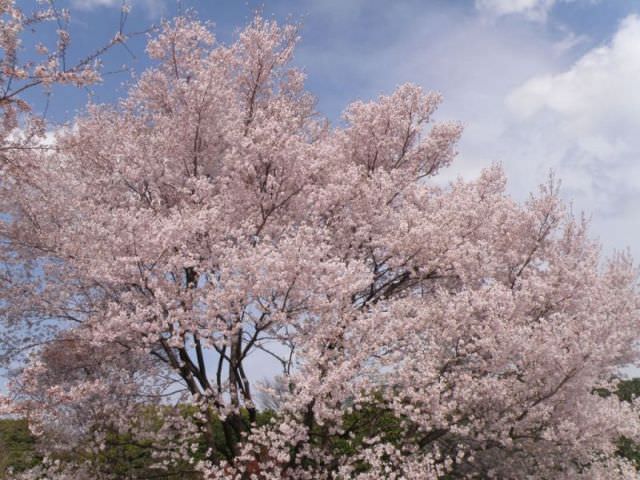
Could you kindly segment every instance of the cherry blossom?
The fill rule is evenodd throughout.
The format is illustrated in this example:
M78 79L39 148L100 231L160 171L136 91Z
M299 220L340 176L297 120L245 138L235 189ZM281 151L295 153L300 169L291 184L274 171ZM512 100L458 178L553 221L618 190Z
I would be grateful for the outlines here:
M29 164L0 183L2 274L0 312L5 361L28 362L17 379L6 409L28 415L34 431L57 439L50 449L101 448L101 428L113 428L158 445L158 466L189 460L195 437L204 437L208 453L193 466L206 479L260 479L617 478L636 478L632 468L614 456L618 437L638 438L639 418L634 406L593 393L595 388L613 386L621 366L636 363L639 302L634 265L626 253L604 260L583 219L575 218L559 199L557 182L551 179L523 205L509 197L502 168L489 165L476 180L441 185L432 178L455 159L461 125L433 121L441 97L408 83L377 99L348 105L341 123L333 127L315 112L313 97L304 90L304 74L291 64L299 29L257 17L230 45L217 42L209 26L188 15L166 22L146 50L156 65L143 73L119 105L90 105L70 129L58 134L55 152L31 151ZM31 473L29 478L100 478L90 465L51 464ZM275 357L282 370L273 373L283 389L250 377L246 358L260 354ZM260 392L276 395L279 408L270 423L257 423ZM158 430L143 424L138 412L152 404L166 417ZM211 431L216 420L223 422L225 449L218 447ZM197 414L180 415L186 404ZM362 424L381 417L388 423Z

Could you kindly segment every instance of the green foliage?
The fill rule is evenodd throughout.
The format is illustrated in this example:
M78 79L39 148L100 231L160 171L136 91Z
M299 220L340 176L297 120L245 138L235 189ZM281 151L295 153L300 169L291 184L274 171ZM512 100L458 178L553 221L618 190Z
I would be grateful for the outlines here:
M640 396L640 378L634 378L629 380L625 380L620 383L615 393L620 399L627 402L631 402L636 397Z
M349 457L362 449L367 438L378 436L384 441L396 445L400 445L404 430L401 420L390 411L379 404L373 403L363 406L344 415L343 420L343 426L344 434L331 436L330 440L334 452L341 456ZM363 462L355 468L357 472L367 472L370 466Z
M134 438L131 434L107 430L104 439L104 449L97 451L93 448L77 449L72 452L60 453L54 457L62 462L79 463L88 462L98 472L124 479L153 478L177 478L187 480L196 480L202 478L193 471L192 463L184 461L171 464L164 470L151 467L155 461L154 454L163 454L163 446ZM0 419L0 480L9 480L11 472L21 472L35 466L41 462L42 458L37 452L37 439L31 435L25 419ZM163 420L163 407L149 406L139 411L139 418L131 421L143 423L153 431L161 428ZM222 422L217 416L211 415L211 426L217 455L221 460L229 447L226 443ZM195 462L205 459L208 446L204 436L194 439L196 449L192 452L191 461ZM269 423L274 416L272 411L264 411L257 414L256 424L261 425ZM181 405L178 411L186 418L195 416L196 410L193 406ZM249 423L249 412L241 411L242 421Z
M150 478L178 478L186 480L196 480L200 478L192 469L192 462L178 462L163 470L151 467L154 461L154 453L162 453L162 445L136 439L132 435L109 431L104 438L105 448L97 452L91 449L66 453L57 457L63 461L78 462L89 461L98 471L125 479ZM399 418L384 406L384 402L380 399L350 410L343 417L342 434L330 434L326 426L314 424L311 431L312 439L332 451L339 457L350 457L363 448L366 439L374 437L398 446L412 440L410 422L405 418ZM36 439L30 434L25 419L0 419L0 479L10 479L9 471L19 472L35 466L42 460L37 451ZM215 415L210 416L210 426L215 455L221 460L230 452L222 421ZM595 394L605 397L615 394L620 400L629 402L640 395L640 378L620 382L615 392L602 389L593 390ZM622 437L618 443L618 454L632 462L640 472L640 445L630 439ZM136 421L142 422L153 430L162 427L163 407L150 407L140 410L140 417ZM190 459L193 463L206 458L208 444L204 434L194 439L195 448ZM277 412L266 410L257 413L256 425L264 425L277 419ZM181 405L178 410L185 418L194 417L196 410L193 406ZM240 420L249 424L249 415L247 411L241 411ZM356 470L366 472L370 467L364 461ZM417 429L414 440L419 441Z
M11 471L16 472L20 472L28 469L38 464L42 460L36 449L36 441L29 431L27 421L23 419L0 419L0 479L8 479Z
M640 445L633 441L627 438L623 437L618 441L617 450L617 454L633 463L636 469L640 471Z
M617 451L618 455L632 462L636 469L640 471L640 445L629 438L623 437L618 441ZM640 378L627 379L620 382L614 394L622 401L630 402L640 395ZM600 389L596 393L606 397L612 393L604 389Z

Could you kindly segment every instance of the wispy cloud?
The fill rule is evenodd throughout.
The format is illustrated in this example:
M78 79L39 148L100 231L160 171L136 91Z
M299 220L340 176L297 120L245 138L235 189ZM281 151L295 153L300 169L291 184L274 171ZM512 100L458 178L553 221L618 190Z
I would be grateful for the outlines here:
M640 200L640 139L637 134L640 129L640 96L634 93L640 81L640 17L632 15L624 19L610 42L592 49L571 65L559 72L535 75L507 95L506 104L514 119L510 129L513 140L519 138L529 150L529 154L523 152L526 161L536 154L538 165L545 164L555 168L571 190L572 195L580 206L593 213L594 222L607 244L617 246L632 245L637 254L640 249L640 213L631 205L637 205Z
M640 95L634 94L640 81L640 18L632 14L623 21L610 44L596 48L588 52L565 72L535 76L513 91L508 98L508 106L519 118L529 118L544 110L556 116L562 129L571 137L595 154L615 153L614 146L637 139L635 133L640 127ZM600 146L588 146L595 143L609 145L603 152Z
M129 5L133 8L142 8L151 16L156 17L162 15L166 9L166 5L164 0L125 0L123 3L123 0L72 0L71 3L74 8L81 10L93 10L103 8L121 8L125 5Z
M475 0L476 8L482 12L498 16L513 14L521 14L532 20L545 20L548 14L556 2L556 0Z

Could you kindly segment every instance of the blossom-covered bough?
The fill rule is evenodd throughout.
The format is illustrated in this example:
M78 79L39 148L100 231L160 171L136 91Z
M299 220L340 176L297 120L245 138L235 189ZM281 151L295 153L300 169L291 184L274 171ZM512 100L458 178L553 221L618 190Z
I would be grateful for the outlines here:
M99 70L100 56L116 45L125 43L126 36L123 30L127 9L123 7L120 26L117 34L100 48L77 61L70 61L67 55L71 40L68 28L70 18L68 10L57 7L55 0L39 0L32 5L33 9L17 4L15 0L1 0L0 6L0 113L2 120L0 127L0 173L16 175L28 158L18 158L20 151L41 147L43 142L37 140L44 135L46 129L42 116L35 114L31 105L24 98L25 94L39 87L50 91L54 85L73 85L79 87L95 84L100 78ZM47 38L47 32L38 32L48 24L55 26L55 42L51 46L38 40Z
M187 16L166 23L147 49L158 65L143 73L117 107L91 105L70 130L58 135L56 152L36 152L20 175L0 183L3 276L0 306L5 353L15 365L23 350L32 352L6 403L9 410L28 415L34 430L55 439L49 449L103 448L108 428L152 449L159 471L179 464L206 479L635 478L634 470L614 455L619 436L638 437L638 416L631 405L594 393L594 388L611 387L620 366L636 362L639 310L635 268L625 254L603 262L583 220L576 220L561 204L553 181L521 205L505 194L505 179L500 166L489 166L475 181L439 186L431 178L452 161L461 126L431 121L441 97L408 84L377 100L349 105L342 126L331 127L314 111L314 100L303 88L304 75L290 65L298 29L257 18L229 45L217 43L207 25ZM246 359L257 352L278 359L277 410L264 419L257 407L257 395L269 387L250 377ZM110 478L89 462L72 465L53 463L29 474L33 478Z

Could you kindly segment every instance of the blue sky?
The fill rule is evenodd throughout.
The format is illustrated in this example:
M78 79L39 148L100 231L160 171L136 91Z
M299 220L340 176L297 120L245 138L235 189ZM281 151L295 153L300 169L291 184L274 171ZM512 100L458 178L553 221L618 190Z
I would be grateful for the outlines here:
M563 194L577 212L582 210L592 217L594 234L600 237L606 250L629 247L640 257L640 234L635 206L640 198L636 178L640 177L640 140L636 140L640 117L640 97L635 86L640 78L640 37L640 1L620 0L394 0L253 1L221 0L130 0L133 8L127 23L127 31L140 31L181 9L195 8L203 19L214 21L218 40L228 43L258 8L267 16L304 23L296 61L308 74L308 88L318 97L318 110L335 122L349 100L373 98L408 80L441 92L446 96L438 118L461 120L466 126L458 160L448 173L448 178L460 175L471 179L482 167L499 160L509 175L511 192L521 200L553 169L564 183ZM72 57L79 58L106 42L118 28L121 0L68 0L57 4L71 8ZM88 91L67 89L54 91L47 116L58 122L70 121L86 102ZM106 72L126 64L138 72L146 68L143 36L129 41L129 52L119 46L104 57ZM105 74L105 82L90 89L95 102L110 102L124 94L128 73ZM30 98L37 105L45 105L43 96ZM29 0L21 3L29 9Z
M592 220L592 233L600 238L606 252L629 247L640 258L640 119L640 11L640 0L397 0L251 1L217 0L130 0L133 8L127 23L127 31L141 30L182 8L195 8L203 19L213 21L219 41L230 42L236 31L249 21L257 8L266 16L303 22L302 36L295 62L308 73L308 87L318 98L318 110L336 123L348 101L373 98L407 81L444 93L445 100L437 118L461 120L466 126L458 159L443 178L472 178L493 161L502 163L509 177L509 192L522 201L553 169L563 183L562 194L576 212L584 211ZM121 0L59 0L59 5L72 9L72 56L79 57L109 40L118 26ZM58 122L70 121L85 102L89 91L66 89L54 91L47 116ZM138 72L146 68L143 37L129 41L130 53L118 46L104 58L106 72L126 64ZM104 83L90 89L95 102L110 102L124 94L128 73L106 75ZM44 100L36 96L31 100L43 106Z

